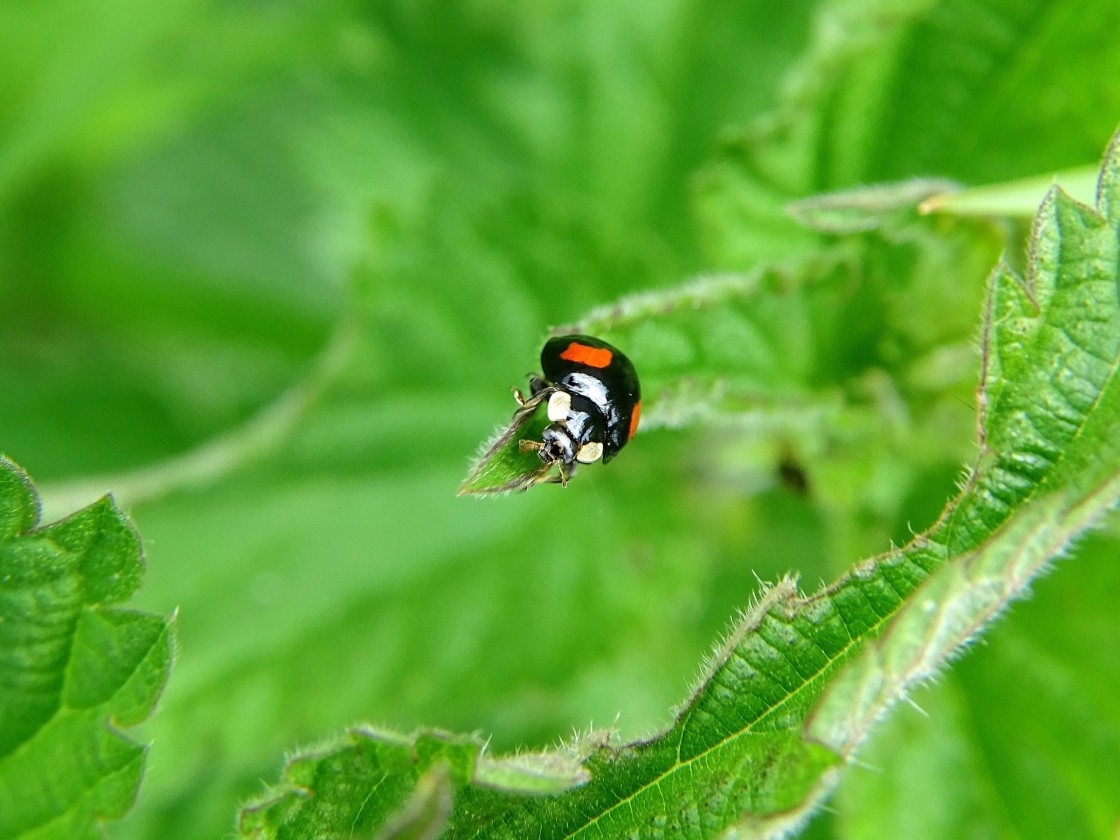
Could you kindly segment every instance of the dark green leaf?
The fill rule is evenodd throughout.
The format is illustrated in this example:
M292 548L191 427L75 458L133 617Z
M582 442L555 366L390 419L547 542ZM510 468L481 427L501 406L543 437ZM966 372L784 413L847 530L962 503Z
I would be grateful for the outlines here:
M95 838L101 823L121 818L131 807L140 783L146 749L120 733L116 727L136 725L150 715L166 680L171 654L170 626L166 619L113 606L131 597L143 572L139 542L133 526L107 498L55 524L36 528L38 500L26 475L7 459L0 459L0 521L11 524L0 539L0 838Z

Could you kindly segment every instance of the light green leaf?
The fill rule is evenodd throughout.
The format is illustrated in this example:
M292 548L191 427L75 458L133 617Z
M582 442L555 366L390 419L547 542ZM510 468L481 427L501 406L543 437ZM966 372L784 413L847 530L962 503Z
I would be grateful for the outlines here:
M840 191L850 194L863 185L933 178L974 186L1083 167L1099 150L1099 138L1112 130L1120 105L1120 91L1092 82L1120 73L1120 56L1104 34L1120 27L1120 7L1108 0L1084 0L1072 6L1037 0L1014 4L985 0L965 4L924 0L826 0L815 7L810 40L797 65L789 71L773 113L746 126L698 180L697 207L705 222L704 245L713 265L733 269L812 248L812 239L782 212L791 202ZM998 207L996 212L1033 215L1032 197L1041 198L1052 179L1041 190ZM814 214L829 226L854 222L850 214ZM1047 137L1045 143L1022 142L1028 136Z
M587 781L587 772L573 758L552 754L538 756L524 755L496 760L484 755L485 744L479 738L426 730L408 738L391 733L362 727L336 742L307 752L287 765L283 785L242 812L240 830L250 836L298 837L315 835L370 836L380 829L379 837L436 836L450 816L451 782L460 787L472 783L495 790L525 794L557 793Z
M960 440L959 456L945 451L947 432L957 426L966 434L972 423L959 406L973 391L974 319L983 294L980 283L945 284L946 271L986 273L996 255L988 230L961 224L938 236L914 211L914 195L905 198L882 196L888 206L909 200L909 212L888 211L891 231L856 241L842 240L811 257L699 278L674 288L636 293L594 309L577 321L553 328L555 334L574 332L599 336L622 348L634 362L642 382L643 404L637 440L660 428L701 427L722 432L700 456L720 471L723 441L745 438L770 451L766 458L798 464L830 510L850 521L876 506L888 518L916 472L929 463L967 457L972 447ZM519 451L518 441L539 433L507 427L484 446L462 491L522 489L544 477L535 456ZM939 296L939 317L914 324L913 307L925 305L930 294ZM874 501L857 495L870 474L895 471L876 483ZM600 465L583 469L576 481L594 480Z
M797 568L809 587L932 522L975 452L973 405L982 282L1001 249L1021 271L1016 226L991 229L986 247L954 248L961 217L938 213L886 248L865 233L851 265L809 309L799 274L785 298L790 339L763 348L814 360L790 400L726 369L739 402L719 400L717 366L675 367L648 341L648 380L667 396L617 464L589 469L567 493L550 487L485 506L454 498L466 455L513 410L506 388L532 367L547 325L576 320L592 306L709 271L742 274L835 241L788 218L786 204L806 196L917 177L986 185L1091 161L1120 110L1115 0L812 0L654 4L547 1L514 7L482 2L209 6L87 0L0 4L0 111L10 116L0 150L0 445L59 489L92 475L122 503L122 483L226 438L301 379L347 300L343 279L356 254L374 245L370 317L348 374L255 454L207 472L160 471L160 498L124 505L142 526L150 562L141 603L159 614L180 607L183 658L144 739L155 743L139 804L113 836L183 840L229 834L233 808L275 775L283 751L358 720L494 732L493 752L548 743L577 723L616 724L626 741L662 726L705 644L763 578ZM968 747L1017 785L987 813L1039 814L1031 780L1066 811L1105 814L1089 826L1116 825L1109 743L1094 741L1047 764L1003 714L1001 687L1046 675L1010 654L969 715ZM1081 656L1068 695L1081 697L1099 668L1093 651L1120 647L1108 603L1069 586L1079 625L1095 629L1062 645L1056 620L1052 656ZM748 320L707 309L725 334L763 334L748 313L769 291L743 301ZM1052 731L1050 706L1029 723L1068 744L1091 725ZM570 522L592 538L593 553L570 550ZM1077 773L1112 782L1078 799ZM694 334L661 320L665 335L695 349ZM1092 708L1106 726L1120 711L1107 697ZM913 790L877 807L912 812Z
M138 538L131 524L108 497L53 525L37 527L38 499L28 477L9 460L0 457L0 838L96 838L100 823L121 818L132 806L144 767L146 749L121 734L118 728L136 725L149 716L166 681L171 655L170 624L164 618L111 606L129 598L138 585L143 568Z
M697 837L730 830L735 836L779 836L809 817L838 779L837 762L851 756L884 711L944 666L1026 587L1041 570L1120 499L1120 441L1114 433L1120 416L1120 311L1117 225L1055 190L1037 215L1026 282L1002 266L993 274L986 320L981 398L982 457L960 496L933 527L905 547L861 564L837 583L805 599L788 579L768 590L718 649L694 692L668 728L647 740L621 746L595 742L576 751L591 780L560 794L530 797L484 788L473 774L460 774L447 837L622 836L648 830ZM343 778L324 778L313 789L313 807L281 789L269 803L268 837L338 831L329 813L359 810L369 832L383 824L418 776L393 776L382 760L357 757L360 778L384 772L398 794L390 798ZM1115 143L1101 175L1101 209L1119 206ZM294 765L314 773L351 757L349 747L297 758Z
M459 495L486 493L498 493L525 490L548 479L552 470L551 465L543 465L534 451L523 451L520 447L520 440L539 440L547 422L541 402L518 409L509 425L498 430L491 439L483 446L471 467L468 476L459 488Z
M1114 832L1120 812L1115 793L1120 787L1120 719L1115 677L1120 671L1120 646L1101 641L1114 638L1110 612L1120 583L1119 546L1114 533L1091 533L1076 549L1072 567L1038 582L1029 599L1019 602L952 671L913 694L914 707L900 706L859 750L859 761L846 776L833 803L838 837L853 840L919 836L933 840L986 837L996 840L1045 840L1056 837L1110 837ZM1076 605L1076 620L1071 620L1071 605Z

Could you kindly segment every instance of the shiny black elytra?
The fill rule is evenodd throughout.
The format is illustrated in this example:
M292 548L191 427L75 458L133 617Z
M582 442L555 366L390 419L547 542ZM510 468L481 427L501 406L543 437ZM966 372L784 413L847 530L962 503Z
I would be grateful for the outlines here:
M541 440L520 440L522 451L536 450L542 462L549 467L554 464L559 467L559 477L552 479L565 485L580 463L609 462L634 435L640 418L640 386L633 364L622 352L605 341L590 336L577 334L555 337L546 342L541 353L542 377L530 376L530 398L525 401L517 390L514 394L524 409L533 409L547 399L549 424L543 431Z

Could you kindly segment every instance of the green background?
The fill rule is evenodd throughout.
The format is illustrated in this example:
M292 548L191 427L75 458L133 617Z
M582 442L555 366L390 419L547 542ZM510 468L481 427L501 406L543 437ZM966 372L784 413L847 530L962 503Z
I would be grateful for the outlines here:
M317 358L342 323L357 337L309 410L262 453L203 483L167 482L147 498L120 496L143 535L149 571L137 605L177 616L177 658L159 712L138 734L154 741L137 808L109 836L190 838L228 834L237 805L277 777L284 752L363 721L405 729L427 724L491 735L494 750L550 744L592 724L636 738L667 721L716 637L764 580L797 570L806 589L929 524L953 492L961 465L974 457L975 353L946 384L903 382L898 356L974 345L986 272L1004 246L1015 261L1022 247L1016 227L954 233L929 223L920 243L876 240L878 272L829 326L803 337L821 357L809 387L884 373L905 407L888 443L867 431L861 453L799 448L808 493L780 480L790 442L750 424L646 429L610 467L586 469L574 484L491 501L455 497L471 453L514 406L507 387L525 381L547 330L634 291L669 290L694 277L812 253L831 244L791 222L784 204L815 193L922 175L981 185L1095 162L1120 119L1120 11L1113 2L678 2L228 3L48 0L0 9L0 447L39 481L53 513L64 513L76 478L127 490L130 476L236 429L314 371ZM818 837L1112 837L1120 817L1119 631L1110 597L1120 583L1115 525L1094 536L936 687L916 697L929 719L902 708L874 739L831 807L809 830ZM896 291L897 277L936 278ZM937 391L939 414L922 416Z

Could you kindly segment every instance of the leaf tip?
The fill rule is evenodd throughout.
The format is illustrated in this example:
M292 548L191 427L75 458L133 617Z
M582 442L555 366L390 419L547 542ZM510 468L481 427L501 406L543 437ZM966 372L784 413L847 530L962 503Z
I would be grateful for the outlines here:
M4 453L0 453L0 536L15 536L33 529L39 522L41 514L41 502L38 492L26 471Z
M1120 127L1118 127L1104 153L1097 187L1096 202L1098 210L1111 225L1120 227Z
M522 451L520 445L521 438L539 438L547 422L539 410L539 404L531 408L518 410L508 425L498 427L488 440L481 445L467 476L458 489L457 496L486 496L501 495L526 490L549 479L552 470L551 465L543 464L533 452Z
M478 785L511 792L527 794L556 794L586 784L591 778L591 774L578 757L557 751L536 753L526 753L498 758L479 757L473 780Z

